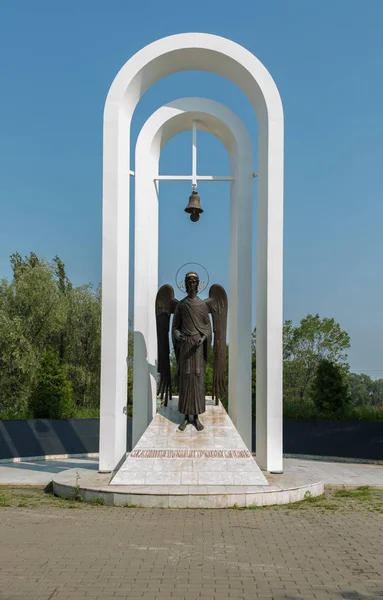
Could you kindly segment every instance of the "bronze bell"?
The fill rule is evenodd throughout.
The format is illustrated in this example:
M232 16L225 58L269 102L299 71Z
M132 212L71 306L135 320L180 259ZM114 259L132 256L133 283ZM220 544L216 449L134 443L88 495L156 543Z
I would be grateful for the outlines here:
M200 214L203 213L203 210L200 203L200 198L197 191L193 189L191 196L189 197L189 201L187 207L183 210L190 214L190 218L192 222L196 222L200 219Z

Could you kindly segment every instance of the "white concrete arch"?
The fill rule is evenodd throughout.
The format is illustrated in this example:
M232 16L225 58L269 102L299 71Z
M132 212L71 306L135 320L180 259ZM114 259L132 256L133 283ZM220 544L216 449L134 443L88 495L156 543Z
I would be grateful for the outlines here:
M135 162L135 252L134 275L134 325L135 339L134 372L133 444L137 443L156 412L156 365L157 355L156 328L154 308L156 294L158 290L158 195L154 181L158 175L161 150L172 137L183 131L192 129L193 121L197 121L197 128L211 133L222 141L229 153L232 181L230 185L230 260L229 323L230 354L229 377L229 414L246 444L251 451L251 333L252 211L253 157L251 139L243 123L232 111L222 104L205 98L183 98L160 108L146 121L137 139Z
M128 316L129 218L130 128L133 112L140 98L153 83L175 72L193 69L214 72L227 78L240 87L252 104L258 120L258 218L263 225L258 229L257 254L257 460L262 468L274 471L282 471L282 274L283 252L283 110L277 87L267 70L255 56L243 47L227 39L215 35L196 33L186 33L163 38L143 48L122 67L112 84L106 100L104 115L103 199L103 268L100 440L100 471L112 471L125 454L126 444L126 424L123 416L126 403L127 377L126 371Z

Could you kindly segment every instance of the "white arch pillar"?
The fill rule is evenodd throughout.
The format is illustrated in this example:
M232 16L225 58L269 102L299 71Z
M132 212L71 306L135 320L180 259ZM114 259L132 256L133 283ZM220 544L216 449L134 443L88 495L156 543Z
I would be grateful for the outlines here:
M234 113L222 104L203 98L183 98L162 107L150 116L140 132L136 147L135 174L135 196L134 333L135 339L134 372L133 445L137 443L156 412L156 366L157 354L156 327L154 307L156 294L158 290L158 204L157 189L153 182L157 176L161 150L170 139L182 131L192 129L193 120L197 120L197 128L211 133L222 141L229 153L232 178L230 193L230 279L229 308L229 414L246 444L251 451L251 304L252 288L251 284L252 260L252 206L253 162L250 136L242 122Z
M127 364L129 227L130 127L132 115L140 98L150 86L167 75L183 70L201 70L214 72L227 78L240 87L252 104L258 120L258 228L257 251L257 460L261 468L272 471L282 471L282 274L283 252L283 109L277 88L269 73L258 59L243 47L227 39L210 34L186 33L163 38L143 48L122 67L112 84L106 101L104 115L103 198L103 268L100 438L100 471L112 471L126 454L126 420L124 415L127 387Z

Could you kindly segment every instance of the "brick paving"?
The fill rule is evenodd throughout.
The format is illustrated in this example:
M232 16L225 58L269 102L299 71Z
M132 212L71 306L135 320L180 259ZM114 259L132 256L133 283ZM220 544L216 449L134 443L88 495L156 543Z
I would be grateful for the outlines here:
M324 511L314 507L299 511L284 508L251 510L170 510L98 507L60 508L48 506L35 508L0 508L0 600L77 600L123 600L204 600L299 599L357 598L364 600L383 598L383 513L364 509L342 512Z

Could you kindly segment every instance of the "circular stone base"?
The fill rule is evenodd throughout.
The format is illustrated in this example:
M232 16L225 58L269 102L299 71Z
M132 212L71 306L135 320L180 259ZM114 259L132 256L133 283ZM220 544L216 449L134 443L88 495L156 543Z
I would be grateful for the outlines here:
M134 506L152 508L219 508L263 506L296 502L311 496L318 496L324 493L324 483L304 473L274 475L264 473L270 485L266 486L214 485L179 485L175 486L163 485L148 486L142 485L109 485L112 475L85 469L71 469L57 474L53 480L53 490L55 495L67 498L72 498L76 495L89 502L101 502L109 505Z

